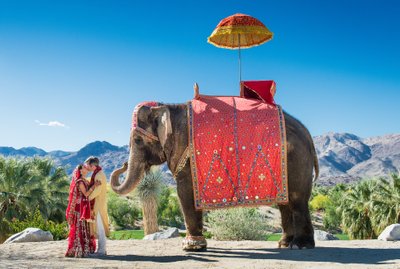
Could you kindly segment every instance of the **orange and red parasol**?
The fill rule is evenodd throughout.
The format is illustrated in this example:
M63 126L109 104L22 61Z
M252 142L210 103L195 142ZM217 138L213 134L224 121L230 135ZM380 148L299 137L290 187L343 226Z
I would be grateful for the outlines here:
M220 21L220 22L212 33L208 38L208 42L218 47L230 49L238 49L239 55L239 70L240 82L241 80L241 62L240 49L245 48L249 48L263 44L272 39L273 33L261 22L256 18L243 14L235 14Z

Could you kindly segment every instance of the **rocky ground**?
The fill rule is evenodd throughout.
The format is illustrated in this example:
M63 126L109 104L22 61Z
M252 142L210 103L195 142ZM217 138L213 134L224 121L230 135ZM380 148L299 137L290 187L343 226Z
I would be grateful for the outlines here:
M172 268L176 269L183 268L266 268L289 269L304 268L308 269L319 268L386 268L391 269L400 268L400 242L390 242L373 240L335 241L325 241L317 242L317 248L309 250L299 250L277 249L277 242L255 241L222 241L208 240L209 247L207 252L188 253L181 250L180 246L181 242L180 238L155 241L134 240L116 241L108 241L108 256L99 258L65 258L63 254L67 248L66 241L43 242L37 243L17 243L0 245L0 268Z

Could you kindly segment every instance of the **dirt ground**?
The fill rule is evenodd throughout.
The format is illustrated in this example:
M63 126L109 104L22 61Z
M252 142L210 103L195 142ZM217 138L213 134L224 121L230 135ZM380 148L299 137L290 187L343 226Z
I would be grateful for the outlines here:
M99 258L65 258L63 254L67 246L66 241L43 242L37 243L17 243L0 245L0 268L155 268L159 269L164 268L184 269L195 268L270 268L285 269L300 268L304 269L323 268L400 268L400 242L387 242L374 240L334 241L317 242L317 248L309 250L300 250L278 249L277 242L251 241L221 241L209 240L207 252L189 253L180 250L181 238L154 241L132 240L117 241L107 241L108 256Z

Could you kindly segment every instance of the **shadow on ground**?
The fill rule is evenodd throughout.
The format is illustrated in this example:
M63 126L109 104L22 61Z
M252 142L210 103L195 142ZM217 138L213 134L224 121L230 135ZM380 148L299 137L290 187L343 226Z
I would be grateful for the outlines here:
M301 262L328 262L346 264L367 264L372 265L377 264L394 264L393 260L400 259L400 249L384 249L354 248L332 247L320 247L313 249L296 250L282 249L227 249L211 247L205 252L190 252L184 255L162 256L123 255L111 255L98 258L105 260L132 261L145 261L159 263L169 263L185 261L215 262L222 259L245 259L268 260L296 261Z
M159 263L171 263L176 262L187 261L191 260L192 261L209 262L213 262L217 261L214 259L212 260L204 257L200 257L197 255L181 255L165 256L167 255L161 256L151 256L131 255L109 255L102 257L98 257L98 259L106 260L127 261L133 261L138 262L143 261Z
M333 247L318 247L314 249L293 250L287 249L233 249L209 248L207 252L196 254L200 257L217 257L221 258L226 257L232 259L236 258L245 259L268 259L292 261L311 262L327 262L347 264L353 263L356 264L391 264L395 262L388 262L392 260L400 259L400 249L353 248Z

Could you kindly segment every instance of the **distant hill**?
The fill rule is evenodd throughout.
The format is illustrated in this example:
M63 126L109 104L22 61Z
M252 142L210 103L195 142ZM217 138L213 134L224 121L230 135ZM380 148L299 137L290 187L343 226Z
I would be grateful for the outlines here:
M26 147L19 149L18 150L11 147L0 147L0 154L4 155L5 156L22 156L26 157L41 156L46 156L48 153L45 151L41 149L34 147Z
M398 173L400 170L400 134L394 134L376 137L367 138L363 139L355 135L346 133L328 133L323 135L314 137L314 141L319 159L320 169L320 178L317 184L327 185L331 185L339 183L349 183L360 180L362 178L369 178L381 176L387 176L391 173Z
M386 176L391 173L400 171L400 134L394 134L363 139L353 134L345 133L328 133L323 135L314 137L314 141L320 165L320 176L316 183L320 185L334 185L338 183L349 183L357 181L363 178L367 178L381 176ZM0 154L5 156L18 157L31 157L36 156L53 158L55 163L66 168L68 173L72 173L73 168L78 164L83 162L87 157L93 155L99 157L103 168L108 177L114 169L121 166L128 158L129 153L128 146L119 147L111 144L105 141L96 141L85 146L77 152L54 151L48 152L38 148L32 147L17 149L10 147L0 147ZM166 181L170 184L174 184L171 174L165 164L162 169L168 174Z
M24 148L17 150L10 147L0 147L0 154L7 157L34 157L32 156L48 157L53 159L57 165L64 166L69 174L71 174L76 165L85 161L86 158L92 155L99 157L101 161L101 164L107 175L109 176L114 169L127 161L129 152L127 146L121 147L115 146L105 141L96 141L85 146L76 152L56 151L47 152L43 150L32 147Z

